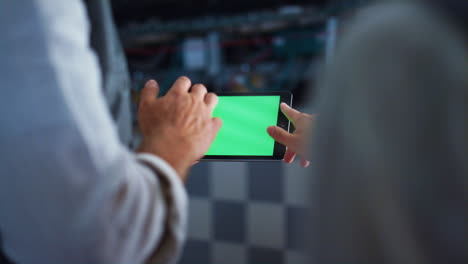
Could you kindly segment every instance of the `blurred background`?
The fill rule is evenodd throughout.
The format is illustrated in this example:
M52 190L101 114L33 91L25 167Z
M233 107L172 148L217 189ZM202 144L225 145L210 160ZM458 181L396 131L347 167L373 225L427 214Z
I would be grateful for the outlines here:
M346 20L360 7L369 2L365 0L235 0L113 0L113 11L128 60L133 84L132 98L135 134L138 135L136 117L138 94L145 81L151 78L158 80L163 94L178 76L186 75L196 82L204 83L212 92L291 91L294 95L295 108L304 109L307 102L312 102L315 95L315 84L323 65L331 57L340 31L346 24ZM279 264L286 263L299 264L307 262L301 250L303 246L301 237L305 230L307 197L310 184L298 166L286 166L280 163L212 163L202 162L194 167L188 185L190 200L189 238L180 264L209 264L213 263L234 264ZM137 135L133 144L138 145L139 139ZM308 104L307 108L312 112L313 104Z

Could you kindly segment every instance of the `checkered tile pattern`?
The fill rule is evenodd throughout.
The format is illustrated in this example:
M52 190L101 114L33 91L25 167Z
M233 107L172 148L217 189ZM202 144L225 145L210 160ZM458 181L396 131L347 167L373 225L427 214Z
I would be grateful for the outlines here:
M254 163L202 162L194 167L187 185L190 197L190 211L188 241L182 258L178 264L299 264L308 263L302 251L306 217L306 204L310 187L308 177L297 164L289 165L274 162Z

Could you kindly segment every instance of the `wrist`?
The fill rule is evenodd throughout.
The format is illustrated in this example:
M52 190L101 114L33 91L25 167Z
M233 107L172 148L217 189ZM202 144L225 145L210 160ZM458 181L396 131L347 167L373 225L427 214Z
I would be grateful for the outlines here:
M149 153L159 157L169 164L178 174L181 180L185 183L187 177L188 171L191 165L191 162L187 160L184 156L176 153L174 148L166 147L159 147L153 144L144 141L137 150L138 153Z
M190 166L187 164L175 159L171 159L159 154L154 154L156 155L168 163L178 174L183 183L186 183L188 171Z

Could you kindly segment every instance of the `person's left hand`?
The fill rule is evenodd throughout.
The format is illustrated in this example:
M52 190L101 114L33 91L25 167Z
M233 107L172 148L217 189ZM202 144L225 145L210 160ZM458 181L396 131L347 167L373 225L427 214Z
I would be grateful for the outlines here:
M268 127L268 134L278 142L286 146L287 150L284 157L284 161L289 164L292 163L298 154L301 158L300 165L306 169L310 164L309 157L308 145L310 137L310 131L312 128L315 120L315 116L303 113L300 112L290 107L283 102L280 107L285 116L294 124L296 130L291 134L279 127L275 126Z

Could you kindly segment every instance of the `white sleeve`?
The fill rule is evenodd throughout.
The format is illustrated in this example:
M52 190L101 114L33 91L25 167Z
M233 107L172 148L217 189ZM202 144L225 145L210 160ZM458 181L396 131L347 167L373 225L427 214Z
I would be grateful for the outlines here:
M122 264L152 261L159 263L172 263L176 261L184 240L187 214L187 196L181 181L174 170L164 161L150 154L136 155L119 143L115 128L101 93L101 83L97 60L89 46L89 29L85 8L80 0L19 0L15 1L0 1L0 88L2 92L0 96L0 234L5 252L15 263L105 263Z

